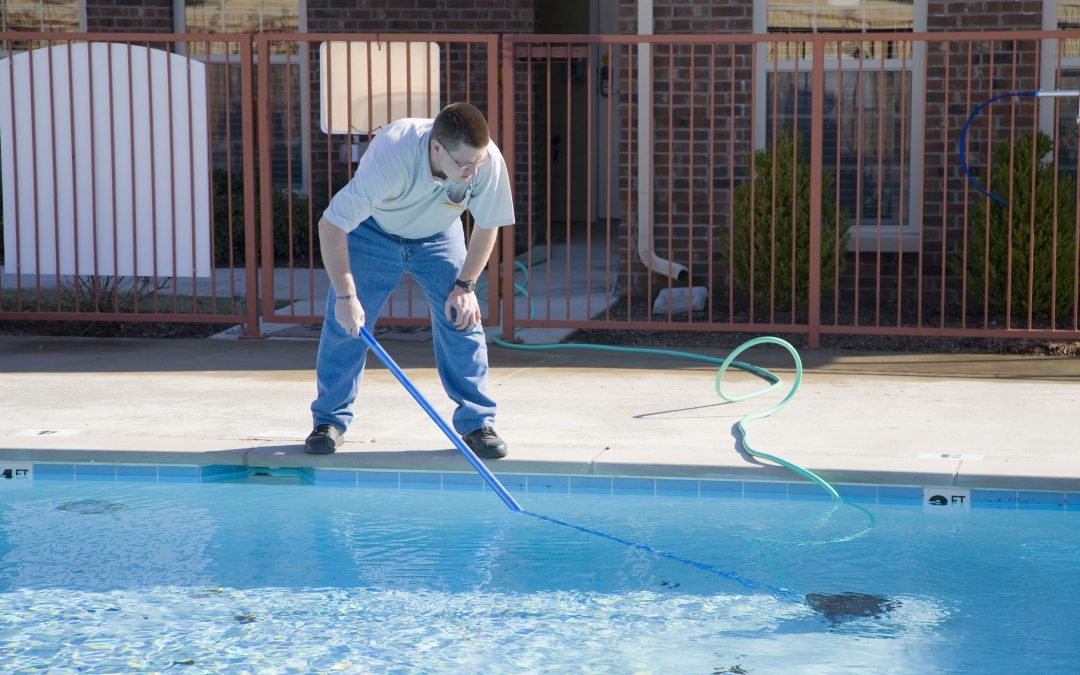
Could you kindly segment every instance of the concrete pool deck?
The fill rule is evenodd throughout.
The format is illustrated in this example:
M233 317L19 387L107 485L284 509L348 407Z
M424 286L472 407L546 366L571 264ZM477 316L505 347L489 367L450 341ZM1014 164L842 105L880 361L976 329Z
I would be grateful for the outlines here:
M217 340L78 339L0 336L0 459L9 461L192 464L446 471L471 471L470 467L388 371L372 357L362 385L356 420L342 449L332 456L306 456L301 445L309 430L316 341L307 339ZM1003 355L855 353L805 351L803 384L788 405L774 415L748 424L750 446L808 468L830 482L1080 491L1080 359ZM791 358L772 345L746 351L739 359L774 370L786 383L761 399L726 404L714 391L716 366L680 359L577 350L523 351L491 346L489 386L501 409L497 427L511 448L509 458L487 464L496 472L798 481L786 469L758 462L738 449L732 427L741 417L773 406L788 391L794 375ZM430 344L390 334L379 337L384 347L443 415L452 411L434 371ZM761 388L762 380L733 369L725 383L735 393Z

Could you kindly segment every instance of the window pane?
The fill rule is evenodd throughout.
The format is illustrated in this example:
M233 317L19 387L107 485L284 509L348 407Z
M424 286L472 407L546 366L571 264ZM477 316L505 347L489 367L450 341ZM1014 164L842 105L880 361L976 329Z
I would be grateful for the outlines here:
M840 33L909 32L913 31L914 15L912 0L768 0L768 33ZM899 58L905 54L898 53L897 43L890 41L861 43L865 58ZM786 60L798 58L809 58L809 53L802 53L798 43L777 43L770 46L769 59ZM827 56L836 56L835 45L831 45ZM909 49L909 43L903 43L902 48Z
M75 32L80 30L79 0L6 0L0 3L0 30L14 30L60 32Z
M301 92L300 76L303 71L298 42L273 39L270 44L269 89L264 96L270 107L273 181L277 185L287 185L291 188L300 183L303 134L299 133ZM237 54L226 54L224 43L194 44L191 56L208 61L208 84L211 102L210 121L213 137L213 166L218 169L226 169L238 176L242 166L243 148L241 74ZM232 33L299 32L300 0L187 0L185 10L187 33Z
M201 33L247 33L270 32L296 32L299 28L299 0L187 0L185 13L188 32Z
M1055 142L1059 164L1063 173L1075 173L1077 162L1077 130L1080 126L1077 122L1078 116L1073 114L1076 110L1076 99L1065 99L1059 101L1055 99L1054 103L1057 115L1057 126ZM1056 86L1062 89L1080 88L1080 71L1077 67L1080 63L1080 39L1069 39L1058 41L1059 58L1062 66L1059 70ZM1058 28L1075 30L1080 27L1080 0L1059 0L1057 22Z
M889 32L911 31L913 26L913 4L911 0L768 0L768 24L770 32Z
M910 78L906 72L866 71L862 73L833 71L825 74L823 167L835 175L840 192L839 205L846 210L851 218L865 224L899 224L902 206L906 203L908 181L900 171L911 164L902 121L906 119L901 106L910 99ZM800 153L808 162L810 149L811 73L769 73L767 81L769 113L766 135L768 146L784 128L795 129L800 140Z
M912 41L874 40L870 33L912 32L914 24L913 0L767 0L769 32L795 35L821 32L859 34L859 39L826 42L826 74L823 147L825 168L835 173L842 207L855 219L865 224L899 224L906 210L908 178L901 173L911 164L904 125L909 116L902 106L910 104ZM775 133L788 126L799 131L801 152L809 159L811 98L811 75L805 67L785 72L795 61L812 58L812 45L796 38L768 45L766 136L770 144ZM884 68L886 60L895 60L889 69Z
M1066 29L1075 29L1080 28L1080 0L1059 0L1057 24L1059 28ZM1063 58L1067 59L1080 57L1080 40L1074 39L1065 40L1061 46Z

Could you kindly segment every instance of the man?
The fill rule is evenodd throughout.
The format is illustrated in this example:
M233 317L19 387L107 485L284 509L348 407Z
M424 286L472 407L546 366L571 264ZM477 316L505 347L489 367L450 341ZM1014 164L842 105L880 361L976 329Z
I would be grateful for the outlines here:
M334 453L353 418L352 406L356 398L368 350L359 333L361 325L372 329L384 304L403 274L411 274L423 289L430 305L436 366L447 395L457 404L451 423L467 445L481 458L497 459L506 456L506 445L493 430L497 404L486 394L487 348L475 291L477 278L486 266L500 227L515 223L507 169L501 153L490 139L487 122L478 108L466 103L453 103L442 110L435 119L402 119L385 126L374 136L351 181L332 198L319 223L321 253L331 284L317 358L317 397L311 405L314 428L304 443L307 454ZM460 216L468 208L475 224L467 248Z

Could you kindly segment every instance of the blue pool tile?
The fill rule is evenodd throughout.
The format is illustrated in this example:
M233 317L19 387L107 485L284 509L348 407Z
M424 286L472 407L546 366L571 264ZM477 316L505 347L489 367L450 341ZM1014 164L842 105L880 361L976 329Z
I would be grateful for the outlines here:
M33 464L33 470L35 479L50 480L74 480L75 468L74 464Z
M569 486L570 492L581 493L601 493L610 494L612 491L612 477L588 476L570 476Z
M922 489L915 487L893 486L884 486L878 486L878 503L887 504L917 504L921 502L922 498Z
M744 483L744 497L749 498L786 498L788 491L788 484L779 482L766 482L748 481Z
M1080 493L1072 492L1066 494L1066 498L1067 510L1072 511L1080 512Z
M839 484L833 486L843 500L856 503L876 503L878 498L878 487L875 485L863 485Z
M614 477L612 484L613 491L617 494L638 495L652 495L656 494L656 481L652 479L644 478Z
M525 491L527 486L527 478L525 474L496 474L496 477L503 486L508 490L512 492L517 491Z
M227 480L246 476L248 473L248 467L235 465L206 465L201 467L202 471L201 474L203 481L208 481Z
M484 487L484 481L477 473L444 473L442 476L442 485L444 490L464 490L469 491L482 490ZM510 488L504 484L504 487Z
M973 489L971 492L971 503L973 508L982 508L1015 509L1018 507L1018 492L1015 490L1003 490Z
M1046 492L1020 491L1018 494L1018 504L1020 509L1064 510L1065 506L1065 494L1062 492Z
M404 471L399 473L400 481L400 487L411 489L440 489L442 486L442 474L435 472L426 472Z
M388 471L358 471L358 481L360 488L395 488L399 487L400 478L398 472Z
M117 479L121 481L142 482L156 482L158 475L158 469L157 465L117 465L116 472Z
M740 481L706 480L699 480L700 496L707 496L732 497L734 496L741 497L744 491L744 483Z
M115 481L117 474L117 468L115 464L75 464L75 471L76 480L85 481L83 480Z
M359 472L348 470L340 470L315 468L307 474L308 478L317 485L333 487L350 487L355 488L358 484Z
M201 482L201 467L193 466L184 466L162 465L158 467L158 482Z
M533 474L527 476L527 490L531 492L562 492L564 493L569 491L569 476Z
M656 479L656 494L668 496L697 496L700 491L700 483L698 480L684 479Z
M803 501L829 501L834 498L821 486L815 483L790 483L788 486L788 497L790 500Z

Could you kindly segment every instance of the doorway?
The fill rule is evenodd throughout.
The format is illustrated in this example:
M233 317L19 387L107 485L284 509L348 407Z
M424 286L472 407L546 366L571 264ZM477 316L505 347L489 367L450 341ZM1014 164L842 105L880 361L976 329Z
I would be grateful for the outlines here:
M536 65L536 81L544 83L543 97L547 103L538 107L544 113L536 137L538 149L545 150L549 159L546 219L552 224L552 239L557 233L579 231L591 222L617 220L620 216L616 170L621 129L619 95L611 73L619 73L618 64L625 55L626 46L599 44L560 44L554 36L551 45L562 49L562 57ZM537 0L536 33L548 35L618 34L618 3L611 0Z

